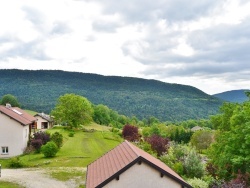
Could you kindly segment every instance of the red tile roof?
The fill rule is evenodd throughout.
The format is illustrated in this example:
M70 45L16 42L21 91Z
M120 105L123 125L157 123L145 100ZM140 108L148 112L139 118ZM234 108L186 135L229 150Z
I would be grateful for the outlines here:
M23 110L17 107L8 107L0 105L0 113L2 113L6 115L15 120L23 125L27 125L31 124L36 121L36 118L29 114Z
M175 180L181 184L186 187L192 187L188 184L176 173L165 164L159 160L125 140L125 141L92 163L88 165L87 169L86 182L86 188L90 188L101 187L118 176L120 174L136 163L142 161L157 169L162 173Z

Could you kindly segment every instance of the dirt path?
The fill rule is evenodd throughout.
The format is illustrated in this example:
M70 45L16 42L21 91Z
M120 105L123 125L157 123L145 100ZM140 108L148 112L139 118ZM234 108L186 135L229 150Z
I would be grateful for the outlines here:
M0 181L4 181L15 182L27 188L75 188L79 186L75 184L75 182L70 180L65 182L59 181L50 177L51 176L47 175L45 170L41 169L2 169L0 180Z

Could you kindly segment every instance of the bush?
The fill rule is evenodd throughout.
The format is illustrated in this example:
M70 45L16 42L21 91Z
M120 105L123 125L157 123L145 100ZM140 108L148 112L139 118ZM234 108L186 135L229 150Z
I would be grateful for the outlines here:
M192 179L188 179L187 182L192 186L194 187L192 188L208 188L209 187L208 183L198 178L194 178Z
M34 140L38 140L38 139L42 140L42 145L43 145L50 141L50 134L49 134L45 132L40 131L35 133L34 132L33 139Z
M49 134L45 132L40 131L35 133L34 133L30 143L31 145L36 151L38 153L40 152L41 146L45 144L49 141L50 141L50 136Z
M68 136L70 137L74 137L75 132L69 132Z
M52 141L51 141L47 143L41 147L41 151L44 155L46 157L54 157L58 151L59 149L56 144Z
M156 151L158 156L160 156L164 153L167 152L168 148L169 148L169 144L170 140L167 138L162 138L161 136L157 135L152 135L152 136L147 138L146 140L151 146L152 150Z
M20 168L24 167L24 164L21 162L19 157L14 157L10 159L9 166L11 168Z
M42 145L43 145L42 142L42 140L40 139L33 139L32 141L31 139L31 143L30 141L31 146L35 149L37 153L39 153Z
M205 170L201 161L200 157L193 148L188 154L184 160L183 167L184 165L184 173L185 173L187 177L192 178L196 177L197 178L201 178L204 174Z
M63 141L63 135L58 132L56 132L52 134L51 137L51 141L52 141L56 144L58 148L62 147Z
M137 127L130 125L128 125L128 124L124 126L122 132L123 138L129 141L137 141L140 137L139 133L138 132L138 127Z

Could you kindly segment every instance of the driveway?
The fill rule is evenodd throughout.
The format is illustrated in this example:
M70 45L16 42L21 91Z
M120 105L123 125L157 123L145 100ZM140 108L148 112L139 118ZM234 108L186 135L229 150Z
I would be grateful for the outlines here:
M2 169L1 174L0 181L4 181L15 182L27 188L75 188L79 186L79 184L77 185L75 181L71 180L65 182L59 181L50 177L47 173L46 175L46 170L42 169Z

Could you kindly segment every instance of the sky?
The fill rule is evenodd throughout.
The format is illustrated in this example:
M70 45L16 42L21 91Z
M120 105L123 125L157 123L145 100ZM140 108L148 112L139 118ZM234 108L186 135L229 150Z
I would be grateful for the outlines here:
M213 94L236 89L250 89L250 0L130 0L16 0L0 1L0 69L21 69L36 70L40 69L72 71L97 74L135 77L158 80L169 83L175 83L193 86L209 94Z

